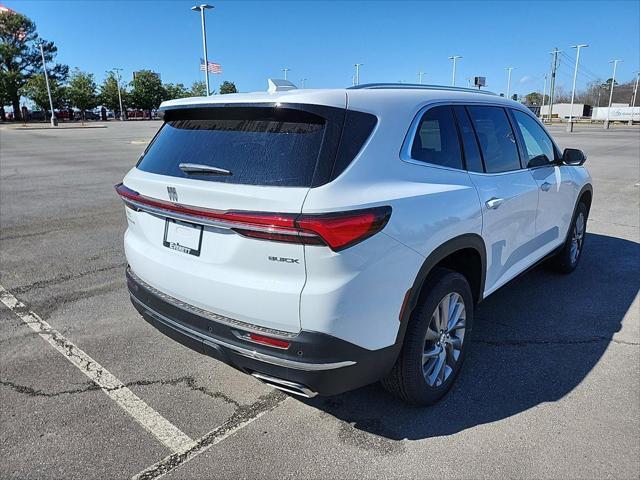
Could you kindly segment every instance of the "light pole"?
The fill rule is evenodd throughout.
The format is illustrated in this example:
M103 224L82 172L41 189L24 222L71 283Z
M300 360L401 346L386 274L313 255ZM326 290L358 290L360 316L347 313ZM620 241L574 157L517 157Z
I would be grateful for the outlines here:
M56 128L57 124L57 119L56 119L53 105L51 92L49 83L48 74L46 67L46 63L42 43L40 43L39 46L42 58L44 74L51 111L51 126ZM14 117L17 117L17 112L14 112Z
M291 70L290 69L285 67L286 68L282 68L282 70L284 73L284 80L287 80L287 72Z
M205 14L205 10L214 8L213 6L206 4L202 4L200 5L191 7L191 10L195 11L199 11L201 14L202 36L203 42L204 64L205 82L208 97L210 95L209 76L208 63L207 48L206 37Z
M506 97L509 98L510 98L510 92L511 78L512 70L516 69L518 67L507 67L506 69L508 72L508 77L507 92Z
M301 81L301 88L304 89L305 87L305 83L307 79L306 78L302 78Z
M360 63L356 63L355 65L354 63L355 70L355 74L354 85L359 85L360 83L360 77L359 73L360 67L364 65L365 64Z
M639 82L640 78L640 71L639 71L637 72L636 73L636 80L632 97L632 103L631 101L632 110L631 119L629 123L629 126L633 124L634 111L636 102L638 87Z
M616 59L609 62L609 63L613 63L613 76L611 80L610 95L609 103L608 105L607 116L604 127L605 129L609 129L610 119L610 113L612 102L613 91L615 82L615 78L617 66L618 63L623 60Z
M545 74L544 77L544 82L543 91L541 108L540 113L541 119L544 123L544 118L543 109L545 105L546 90L547 78L547 74Z
M417 73L418 79L418 83L421 84L422 84L422 80L424 75L426 75L425 72L421 72L421 71Z
M456 68L456 62L457 60L462 58L462 56L456 55L452 56L450 56L449 59L453 61L452 78L452 86L455 86Z
M570 112L569 121L567 125L567 132L573 132L573 109L576 83L578 67L580 55L580 49L589 46L586 44L578 44L571 47L576 49L576 59L575 63L573 81Z
M120 82L120 74L121 68L116 68L112 69L116 72L116 77L115 75L117 85L119 101L120 111L120 120L124 122L125 119L122 100Z

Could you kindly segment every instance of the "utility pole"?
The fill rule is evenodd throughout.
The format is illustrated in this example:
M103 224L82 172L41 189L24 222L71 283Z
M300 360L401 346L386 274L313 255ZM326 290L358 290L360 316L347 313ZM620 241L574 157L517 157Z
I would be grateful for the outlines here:
M206 4L200 4L202 5L190 7L192 11L199 11L201 14L201 22L202 32L204 60L205 86L206 84L207 96L211 95L210 94L209 77L209 68L207 50L206 34L205 17L205 10L214 8L213 6Z
M44 74L48 95L51 111L51 127L57 127L57 120L55 116L54 108L52 98L46 65L42 43L40 43L39 46L42 58ZM14 118L17 117L18 112L14 112Z
M552 123L552 114L554 97L555 89L555 84L557 69L558 55L561 51L556 48L551 52L550 52L553 56L552 62L551 73L550 94L549 113L548 117L549 123Z
M507 67L506 69L508 72L508 77L507 92L506 97L509 98L510 98L510 92L511 78L512 70L513 70L518 67Z
M637 72L636 73L636 80L633 92L631 106L632 106L632 110L631 119L629 123L629 125L633 125L634 112L636 101L638 88L638 84L640 79L640 71L639 71Z
M613 63L613 75L611 81L610 91L610 95L607 113L607 117L604 126L605 129L609 129L610 119L610 112L612 104L612 99L615 82L615 78L617 66L618 63L623 60L616 59L609 62L609 63Z
M281 70L284 74L284 80L287 80L287 72L290 71L290 68L285 68L287 67L281 69Z
M545 105L546 89L547 80L548 76L546 73L544 76L544 82L542 100L541 108L540 113L541 120L544 122L544 118L543 109Z
M301 88L304 89L305 87L305 83L307 79L306 78L302 78L301 81Z
M454 55L449 57L449 59L453 61L452 76L452 86L455 86L456 68L456 61L459 59L463 58L462 56L458 55Z
M422 84L422 80L424 75L426 75L425 72L420 71L420 72L417 73L418 79L418 84Z
M117 85L119 101L120 111L120 120L124 122L125 119L122 100L120 82L121 77L120 74L121 68L116 68L112 69L117 73L115 77Z
M575 45L570 48L576 48L576 58L574 70L573 82L571 100L571 105L570 110L569 121L567 125L567 132L573 132L573 109L575 93L577 74L580 55L580 49L589 46L586 44L578 44L580 45Z
M355 70L354 85L358 85L360 84L360 80L359 71L360 67L364 65L361 63L356 63L355 65L354 63Z

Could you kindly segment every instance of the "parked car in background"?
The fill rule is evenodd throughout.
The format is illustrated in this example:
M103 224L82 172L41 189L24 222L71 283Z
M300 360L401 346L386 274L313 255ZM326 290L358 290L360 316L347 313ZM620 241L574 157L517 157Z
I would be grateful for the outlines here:
M133 304L147 321L177 340L233 366L277 388L297 395L336 394L380 380L387 389L411 404L426 405L437 401L451 388L467 354L476 304L542 260L563 274L574 271L581 257L592 196L591 180L581 150L560 150L538 119L523 105L486 92L458 88L378 84L331 90L296 90L289 82L273 81L269 92L180 99L163 103L164 124L140 159L116 188L125 205L128 227L125 235L126 275Z

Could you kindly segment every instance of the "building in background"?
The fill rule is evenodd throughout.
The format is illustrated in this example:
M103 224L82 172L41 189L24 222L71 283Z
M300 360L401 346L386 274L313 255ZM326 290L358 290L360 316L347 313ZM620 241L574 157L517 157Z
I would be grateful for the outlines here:
M552 114L553 118L564 119L568 119L571 112L571 103L559 103L557 104L553 104ZM573 118L591 118L593 108L591 105L578 103L573 103ZM550 106L545 104L540 110L540 113L544 116L548 118Z

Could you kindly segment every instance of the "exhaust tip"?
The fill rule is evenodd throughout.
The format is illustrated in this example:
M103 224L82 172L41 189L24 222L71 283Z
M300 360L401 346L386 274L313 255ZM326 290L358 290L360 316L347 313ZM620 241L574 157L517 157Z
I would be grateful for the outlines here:
M255 372L250 374L264 383L282 391L307 398L312 398L316 396L318 392L314 392L305 386L301 384L260 373Z

